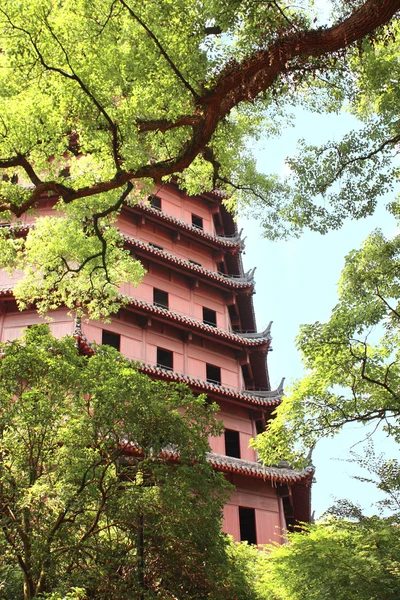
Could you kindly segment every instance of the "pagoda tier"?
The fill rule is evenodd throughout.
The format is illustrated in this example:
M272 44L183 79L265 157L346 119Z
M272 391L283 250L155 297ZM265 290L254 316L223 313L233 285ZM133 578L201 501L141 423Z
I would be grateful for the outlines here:
M124 285L121 290L129 302L107 326L93 321L77 321L63 309L53 311L50 326L55 336L74 335L80 352L91 354L93 342L112 345L138 364L139 369L153 378L186 383L196 395L202 393L220 406L218 416L225 428L224 436L210 439L209 462L236 487L224 510L224 530L236 539L260 544L280 540L284 531L296 522L310 520L310 490L313 474L311 468L298 473L284 464L269 469L258 463L255 450L249 447L250 440L263 430L283 396L283 382L275 389L271 389L266 359L271 345L271 323L263 331L257 332L252 297L254 290L254 270L244 273L241 254L244 245L232 217L225 209L219 193L190 197L172 184L167 184L150 197L149 203L124 207L118 223L127 247L144 265L147 272L140 286ZM19 314L12 293L14 281L2 272L0 281L1 341L16 339L24 327L42 321L33 309ZM38 214L51 214L54 198L40 203ZM34 222L34 216L26 215L19 232L22 236Z

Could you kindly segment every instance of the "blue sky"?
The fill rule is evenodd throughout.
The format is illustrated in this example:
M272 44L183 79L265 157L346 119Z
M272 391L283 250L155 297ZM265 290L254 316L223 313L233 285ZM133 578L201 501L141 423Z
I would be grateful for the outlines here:
M324 236L307 232L302 238L285 242L270 242L262 238L262 233L256 222L240 218L239 226L244 228L244 235L247 236L244 263L246 269L256 267L256 293L254 297L258 329L262 329L272 319L273 352L269 354L269 368L272 386L277 386L282 376L286 376L286 385L302 375L301 358L295 347L294 340L300 324L327 320L337 300L336 287L344 262L345 255L351 250L358 247L372 230L379 227L388 235L395 234L396 222L386 211L384 206L390 198L384 198L374 216L364 220L349 222L339 231L332 232ZM370 504L381 497L374 486L356 481L349 475L357 473L357 466L343 461L348 458L351 447L368 434L367 428L361 425L353 425L333 439L322 441L317 447L313 457L317 482L313 488L313 508L317 517L333 503L335 498L347 498L362 505L367 514L376 512ZM315 115L296 108L295 126L284 131L280 138L262 141L253 149L261 171L283 174L285 170L284 158L295 153L297 139L304 137L308 143L320 144L330 139L338 141L345 132L357 126L355 119L348 114L334 115ZM376 450L391 456L399 456L398 448L381 432L377 432L374 436ZM363 443L353 449L362 454Z

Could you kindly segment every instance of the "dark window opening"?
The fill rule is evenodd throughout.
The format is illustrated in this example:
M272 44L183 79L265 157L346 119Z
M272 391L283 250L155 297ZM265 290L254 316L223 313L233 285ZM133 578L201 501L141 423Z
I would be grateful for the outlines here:
M163 247L162 247L158 245L153 243L149 243L149 247L150 246L155 249L162 251L164 250Z
M67 166L60 170L59 175L61 177L69 178L70 176L70 168L71 167Z
M258 435L264 432L265 430L265 428L262 420L261 419L257 419L255 422L256 429L257 435Z
M160 197L153 195L152 195L148 197L149 203L150 201L150 206L153 208L161 211L162 210L161 199Z
M237 458L241 458L240 447L240 439L239 432L234 430L226 429L224 433L225 439L225 455Z
M202 217L192 214L192 226L193 226L202 230L203 230L203 221Z
M256 533L255 510L254 508L239 507L240 536L241 541L246 541L252 544L257 544Z
M236 308L235 305L231 304L233 305L229 305L228 308L229 315L231 320L234 320L237 316Z
M219 262L218 265L218 269L220 273L227 274L227 270L224 262Z
M247 364L245 364L241 366L243 378L245 382L249 380L250 377L249 372L249 368Z
M283 506L286 523L286 525L289 531L294 531L295 521L293 513L293 509L290 498L289 496L283 496L282 498L283 502Z
M171 370L173 369L173 352L162 348L157 347L157 366L160 367Z
M200 267L202 266L201 263L199 263L190 259L187 259L190 261L188 262L196 266Z
M120 349L120 338L121 338L120 334L117 334L106 330L102 330L102 344L105 345L111 346L119 351Z
M169 301L168 292L155 288L153 290L153 303L157 306L164 308L169 308Z
M220 215L218 213L214 213L213 216L214 225L216 229L220 227L221 226L221 222Z
M217 326L216 317L216 311L213 310L205 307L203 307L203 322L209 325L211 325L215 327Z
M207 382L219 384L220 386L221 382L221 368L217 366L206 363L206 374Z

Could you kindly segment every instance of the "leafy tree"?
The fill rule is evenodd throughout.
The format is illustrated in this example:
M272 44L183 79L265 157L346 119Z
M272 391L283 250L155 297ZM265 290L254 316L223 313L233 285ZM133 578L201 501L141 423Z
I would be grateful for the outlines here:
M349 600L388 600L397 598L400 590L400 548L399 543L400 471L398 461L387 461L381 456L376 456L373 447L370 443L366 453L362 458L353 452L351 460L370 472L368 477L356 477L363 481L374 482L385 494L385 498L378 503L381 511L385 511L386 516L365 517L359 507L346 500L338 501L324 516L323 520L315 524L303 525L301 530L288 534L288 545L273 547L265 564L258 563L255 569L255 587L274 600L326 599ZM388 508L391 513L388 517Z
M385 461L382 456L376 456L370 444L366 456L360 457L353 453L352 460L369 471L369 477L356 477L362 480L376 483L379 488L387 494L384 500L379 503L382 510L386 511L386 517L365 517L359 507L345 500L339 501L324 516L322 521L312 524L304 524L296 531L289 533L286 545L267 546L262 550L242 543L233 548L235 559L249 580L258 600L270 599L275 600L396 600L400 591L400 556L399 535L400 465L395 461ZM388 508L392 513L387 516Z
M26 270L26 278L15 291L21 306L35 302L42 313L61 304L79 308L96 318L105 316L124 302L117 289L124 280L138 281L144 272L123 248L123 237L112 226L124 202L130 203L174 177L190 193L209 191L217 186L228 193L237 192L230 203L258 198L267 210L271 236L284 235L291 222L295 230L310 212L318 216L320 209L303 202L301 197L290 211L282 202L284 187L273 178L258 174L246 142L264 130L274 135L284 120L283 102L295 102L298 94L326 77L329 84L342 64L348 47L391 20L400 6L399 0L368 0L352 9L344 2L335 26L315 28L306 1L293 8L290 4L209 0L198 2L186 0L138 3L128 0L3 0L0 10L0 211L4 220L17 219L27 211L34 209L41 197L52 196L58 200L56 211L64 216L64 223L55 217L40 220L23 242L12 228L0 236L0 243L4 264Z
M386 193L398 189L399 171L397 157L400 139L399 102L399 89L400 71L397 59L400 44L399 25L396 21L389 30L382 29L373 40L366 38L343 59L338 63L336 72L331 72L326 82L319 80L311 91L313 95L308 101L308 106L317 111L336 112L342 105L359 120L359 128L348 133L338 142L330 141L321 146L311 146L304 140L300 141L297 154L287 159L287 163L290 168L290 176L271 189L270 203L275 206L280 200L285 216L299 235L306 228L322 233L341 227L345 219L358 219L373 214L378 201ZM263 220L267 233L272 229L262 202L257 200L249 212L257 211ZM399 214L399 199L394 199L388 206L390 212L397 218ZM284 191L283 206L281 198Z
M400 245L400 235L387 240L380 231L374 231L359 250L352 251L347 257L339 285L339 302L333 310L328 322L302 326L297 342L302 354L307 373L303 379L297 382L276 412L276 417L271 423L268 431L260 436L255 443L266 461L274 463L282 456L287 456L293 463L304 464L307 460L307 454L321 437L335 435L345 424L353 422L383 424L384 428L396 441L400 442L400 400L399 396L400 370L400 265L399 261Z
M301 600L306 598L310 600L354 600L395 600L400 594L400 548L398 542L398 524L375 517L365 517L358 521L331 518L322 523L304 526L303 531L290 534L288 545L276 547L271 551L266 570L260 574L259 585L272 600Z
M249 587L227 554L228 541L220 533L221 512L229 487L223 476L213 471L207 463L208 435L219 433L220 427L214 419L215 407L207 405L203 396L195 397L183 386L155 382L138 372L134 365L109 346L100 346L91 358L80 357L71 338L57 340L50 335L47 325L27 329L24 339L1 345L0 377L0 548L2 559L0 569L0 597L14 600L40 597L85 599L126 598L252 598Z

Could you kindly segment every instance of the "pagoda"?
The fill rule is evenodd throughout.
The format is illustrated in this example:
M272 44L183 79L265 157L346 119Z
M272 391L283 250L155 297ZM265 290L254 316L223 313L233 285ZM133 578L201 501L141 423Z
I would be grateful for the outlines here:
M257 332L252 298L254 291L254 271L244 272L242 261L243 242L231 214L224 207L222 195L217 192L191 197L172 183L164 185L145 202L123 208L117 224L131 253L142 262L147 272L139 286L124 285L122 291L130 300L106 326L99 322L74 319L65 308L51 312L50 327L54 336L74 335L81 350L85 352L92 342L109 344L140 365L140 369L152 378L185 383L196 393L202 393L219 405L218 417L224 425L224 435L210 438L209 461L215 470L222 471L235 489L224 509L223 529L237 541L261 544L281 540L283 533L297 523L310 521L310 491L314 470L295 471L283 462L275 467L266 467L257 461L256 451L249 447L249 440L265 429L273 411L280 404L283 394L283 381L276 390L271 389L267 365L267 355L271 348L270 324L264 331ZM4 271L0 275L0 341L18 338L23 328L42 321L34 309L19 312L12 294L13 280ZM40 203L37 214L50 214L55 201L49 197ZM35 216L23 215L22 229L33 224Z

